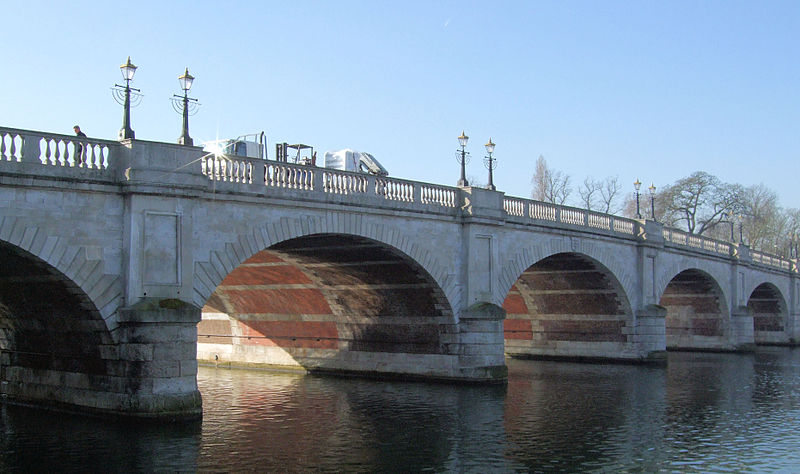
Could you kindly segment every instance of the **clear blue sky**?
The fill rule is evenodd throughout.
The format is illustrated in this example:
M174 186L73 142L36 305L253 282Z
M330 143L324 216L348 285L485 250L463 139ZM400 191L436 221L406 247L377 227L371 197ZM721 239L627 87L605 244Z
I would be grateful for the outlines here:
M457 182L460 170L454 156L462 128L471 138L468 149L474 155L466 173L486 182L483 145L490 136L497 145L495 185L510 196L529 197L535 160L542 154L551 167L569 174L577 186L586 177L618 176L630 192L635 179L660 186L702 169L726 181L749 185L763 183L778 192L783 207L800 207L800 1L569 1L479 2L461 1L187 2L170 0L155 2L14 2L4 5L0 33L0 125L68 134L77 122L89 136L116 139L123 112L111 97L110 86L121 81L119 66L129 56L139 68L131 85L141 89L145 100L131 112L137 139L174 142L180 134L180 119L168 101L179 89L177 78L187 66L196 79L191 95L203 104L189 124L195 142L266 131L271 157L276 140L312 144L320 153L348 147L373 154L393 176L450 185Z

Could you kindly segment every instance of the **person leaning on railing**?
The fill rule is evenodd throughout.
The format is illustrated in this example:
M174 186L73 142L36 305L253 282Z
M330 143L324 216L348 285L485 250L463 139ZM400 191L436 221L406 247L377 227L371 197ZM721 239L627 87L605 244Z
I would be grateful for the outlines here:
M76 141L75 146L75 166L83 166L84 162L83 144ZM86 138L86 135L81 130L79 125L75 125L73 128L77 137Z

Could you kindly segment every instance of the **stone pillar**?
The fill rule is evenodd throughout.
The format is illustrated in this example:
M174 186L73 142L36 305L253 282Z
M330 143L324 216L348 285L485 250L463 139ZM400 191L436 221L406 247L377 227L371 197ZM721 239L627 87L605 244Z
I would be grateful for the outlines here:
M463 262L462 266L463 276L462 284L466 300L462 303L465 307L482 302L502 302L506 295L500 295L496 277L499 273L498 258L498 230L503 221L503 193L479 188L466 187L461 190L464 201L462 208L462 217L464 225L462 235Z
M729 341L733 350L743 352L751 352L755 350L754 329L754 318L752 310L746 306L737 306L731 312Z
M636 315L633 339L633 345L640 359L645 362L666 363L666 341L665 320L667 313L667 309L658 305L650 304L637 311Z
M800 279L798 279L797 273L793 273L790 277L789 286L789 294L786 299L787 305L787 332L790 345L800 345L800 300ZM792 270L797 272L798 268L798 259L792 260Z
M663 225L653 220L641 221L638 229L637 258L638 287L636 295L631 295L631 306L647 308L658 304L658 300L656 275L660 264L659 255L664 249ZM651 314L645 308L644 314Z
M196 383L197 367L197 325L201 318L201 309L177 299L144 299L132 307L121 309L117 334L120 375L124 377L126 393L115 410L127 415L146 418L185 419L202 418L201 396Z
M503 325L506 313L501 307L490 303L481 302L473 305L466 309L459 320L460 342L459 362L461 379L477 382L505 382L507 378L507 368L505 364Z

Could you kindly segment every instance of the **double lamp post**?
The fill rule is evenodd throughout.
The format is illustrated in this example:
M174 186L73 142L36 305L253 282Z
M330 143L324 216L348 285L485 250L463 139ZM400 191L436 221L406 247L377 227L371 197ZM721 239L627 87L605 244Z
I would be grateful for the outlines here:
M122 127L119 132L119 140L135 139L135 133L131 127L130 118L130 109L141 101L142 96L139 89L129 86L134 77L137 68L128 56L127 62L120 66L121 74L125 82L125 86L117 84L112 88L113 96L118 103L123 106L123 120ZM186 68L184 74L178 77L184 95L173 95L172 100L173 108L183 116L182 133L178 140L179 144L192 146L193 141L189 134L189 115L194 113L199 105L198 100L187 96L194 80Z
M466 179L465 168L466 164L469 160L469 153L465 149L469 138L462 130L462 134L458 138L460 149L456 153L456 158L460 165L461 176L457 184L460 187L468 187L470 182ZM488 156L484 157L484 163L487 168L489 173L488 178L488 183L485 189L496 190L493 180L493 171L497 165L497 159L493 157L494 148L496 144L489 138L488 142L484 145Z

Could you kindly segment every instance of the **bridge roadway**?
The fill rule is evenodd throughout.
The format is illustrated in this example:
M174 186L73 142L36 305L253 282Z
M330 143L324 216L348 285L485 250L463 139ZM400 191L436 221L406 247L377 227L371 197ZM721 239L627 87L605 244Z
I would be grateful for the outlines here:
M199 417L202 405L196 382L197 360L228 366L276 366L368 376L422 378L480 382L505 381L505 356L662 361L665 349L746 351L758 344L794 344L799 332L797 262L756 252L742 245L687 234L649 220L635 220L517 198L484 189L451 187L260 160L205 155L200 148L137 140L107 141L0 127L0 393L11 400L109 414L148 417Z

